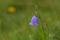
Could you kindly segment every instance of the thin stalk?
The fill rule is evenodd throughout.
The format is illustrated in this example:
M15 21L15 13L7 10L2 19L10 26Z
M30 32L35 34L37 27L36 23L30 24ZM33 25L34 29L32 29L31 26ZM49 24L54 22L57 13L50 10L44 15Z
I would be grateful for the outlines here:
M42 40L45 40L46 38L45 38L44 26L43 26L43 22L40 15L39 15L40 16L39 18L40 19L40 23L41 23L42 29L40 31L42 31L42 33L43 33L44 37L41 36ZM37 6L37 0L34 0L34 15L38 16L38 11L37 11L38 6ZM41 35L41 34L40 35Z

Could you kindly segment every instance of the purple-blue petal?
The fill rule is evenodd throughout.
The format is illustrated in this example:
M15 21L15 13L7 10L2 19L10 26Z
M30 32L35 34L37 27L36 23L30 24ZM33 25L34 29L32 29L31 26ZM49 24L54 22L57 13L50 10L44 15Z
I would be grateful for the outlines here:
M37 16L33 16L31 20L30 25L38 25L38 17Z

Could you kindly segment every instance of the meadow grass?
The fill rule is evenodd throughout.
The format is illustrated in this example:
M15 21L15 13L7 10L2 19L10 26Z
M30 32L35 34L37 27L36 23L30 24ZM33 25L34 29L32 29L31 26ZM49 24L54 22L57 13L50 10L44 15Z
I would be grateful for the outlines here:
M59 12L60 9L60 5L59 7L60 1L58 0L0 0L0 40L60 40L60 10ZM37 14L36 15L38 16L39 24L38 26L30 26L29 23L31 19L35 12L34 7L34 6L36 3L38 7L37 8ZM16 8L16 11L11 13L12 12L8 12L8 8L11 6Z

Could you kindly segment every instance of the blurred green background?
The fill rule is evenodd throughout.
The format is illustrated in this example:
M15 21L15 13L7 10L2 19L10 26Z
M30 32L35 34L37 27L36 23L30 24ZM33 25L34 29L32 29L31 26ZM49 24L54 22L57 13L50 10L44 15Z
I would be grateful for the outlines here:
M60 40L60 0L0 0L0 40ZM34 11L35 8L34 6L35 6L36 3L38 7L37 8L37 14L36 15L38 16L39 20L39 25L37 26L30 26L29 23L31 19L34 14L35 9ZM8 8L11 6L16 8L16 11L12 13L8 12Z

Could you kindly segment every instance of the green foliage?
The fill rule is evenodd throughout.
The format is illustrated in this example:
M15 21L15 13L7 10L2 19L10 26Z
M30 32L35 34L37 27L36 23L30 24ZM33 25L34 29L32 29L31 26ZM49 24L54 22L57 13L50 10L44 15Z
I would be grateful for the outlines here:
M60 8L58 4L58 1L57 0L51 1L53 0L49 1L47 0L43 1L45 0L41 1L43 0L38 0L39 2L36 4L38 5L37 10L37 14L39 21L39 25L37 26L30 26L29 23L33 15L31 14L35 13L34 10L34 6L33 8L34 4L33 2L32 4L32 0L27 0L29 1L25 0L7 0L3 1L5 0L0 0L0 40L60 40L60 23L56 22L59 20L60 22L60 14L59 16L60 10L59 12L60 9L57 8ZM16 12L12 13L9 13L7 9L9 8L7 7L9 7L12 6L16 8ZM48 3L50 5L45 5ZM42 2L41 3L41 4L38 3ZM34 0L36 1L38 1L36 0Z

